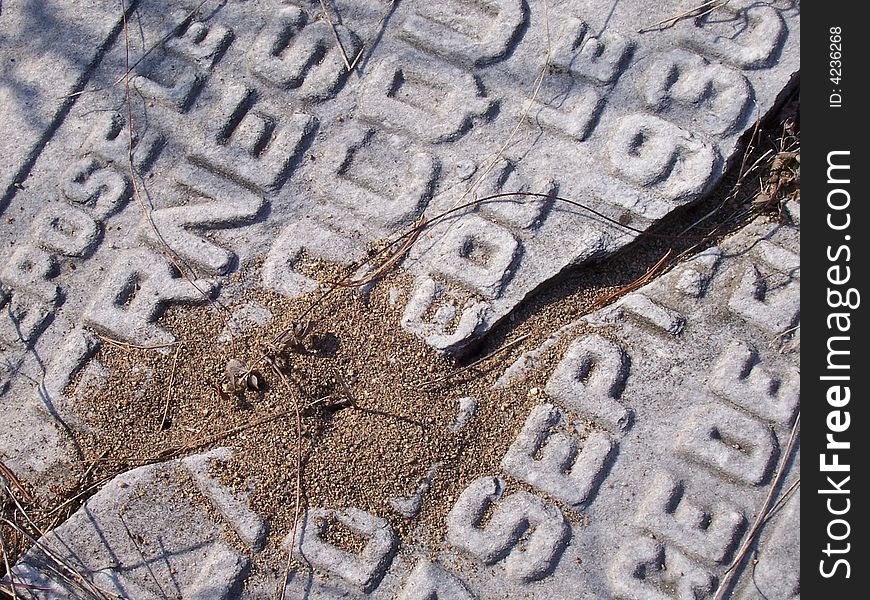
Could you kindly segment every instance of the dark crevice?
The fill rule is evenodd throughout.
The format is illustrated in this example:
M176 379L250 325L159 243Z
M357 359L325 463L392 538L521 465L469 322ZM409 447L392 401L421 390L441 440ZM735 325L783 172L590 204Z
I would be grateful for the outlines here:
M740 147L718 184L700 201L674 211L626 246L600 261L569 268L539 286L502 319L480 340L465 349L459 365L470 363L505 344L524 326L542 318L542 311L558 303L574 302L578 308L573 321L599 308L585 300L590 290L600 290L599 298L630 284L646 274L670 250L672 258L686 260L738 230L760 215L785 217L776 201L781 201L796 188L781 189L778 197L766 207L752 207L761 192L766 168L740 181L741 170L745 171L767 152L772 151L767 165L777 153L786 150L799 150L799 88L794 88L775 109L771 110L758 128L751 127L741 139ZM790 120L793 124L793 135L784 135L784 124ZM744 157L745 149L752 141L753 149ZM686 228L698 221L702 222L688 232ZM783 148L784 142L793 144L794 148ZM709 234L710 240L702 241Z

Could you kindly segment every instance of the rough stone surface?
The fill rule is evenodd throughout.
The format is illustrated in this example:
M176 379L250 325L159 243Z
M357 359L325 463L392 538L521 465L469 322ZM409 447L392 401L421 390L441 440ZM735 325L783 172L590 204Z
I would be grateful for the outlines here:
M43 588L32 597L45 598L88 598L86 585L73 574L73 570L109 597L145 599L156 598L214 599L238 597L250 561L246 553L261 549L265 536L265 524L243 503L207 475L209 461L228 459L224 448L207 453L161 464L137 468L113 479L68 520L40 540L38 546L27 553L12 570L17 582ZM195 483L193 490L185 483L192 478ZM52 571L58 569L65 578Z
M0 36L0 253L0 412L0 459L36 484L64 479L64 463L77 451L65 432L74 425L63 389L89 362L104 335L134 344L161 344L172 339L155 321L169 305L206 301L203 294L234 299L253 286L295 297L317 285L295 267L301 255L348 263L363 255L367 244L478 197L520 190L568 197L639 231L709 191L737 153L739 137L789 88L799 67L799 4L734 1L707 17L644 33L637 30L687 8L676 0L657 4L501 0L398 3L334 0L335 35L321 16L320 2L129 0L126 37L118 1L4 3ZM320 547L315 554L342 572L324 584L323 595L367 592L379 597L486 597L511 593L558 597L690 598L710 593L762 501L798 406L796 356L780 349L798 318L799 250L793 229L756 226L586 320L601 330L573 341L498 473L488 474L459 498L447 524L451 548L436 560L395 548L387 526L350 511L347 517L371 542L361 557ZM440 351L462 352L540 285L566 268L603 257L628 244L637 234L589 212L551 200L503 198L456 213L424 232L404 265L413 276L401 324ZM106 587L130 586L133 597L161 596L154 579L185 597L230 597L245 574L245 559L217 540L218 526L181 499L157 509L151 496L133 499L129 523L118 516L131 490L170 466L134 470L115 481L49 538L75 541L81 559ZM798 528L781 525L782 513L764 529L756 583L772 591L739 588L741 598L797 596L800 584L776 573L790 565ZM172 552L188 549L174 578L153 578L126 528L158 528ZM89 556L97 540L123 549L117 563L136 565L126 574ZM242 510L227 494L193 474L219 515ZM158 244L153 227L194 276L199 292L182 280ZM238 522L237 536L256 551L261 531L251 515ZM558 427L578 419L595 424L579 441ZM510 379L536 367L532 353L505 374ZM568 525L561 510L582 510L588 526ZM488 527L474 522L486 503L495 504ZM510 477L536 490L504 492ZM351 60L362 51L350 74L334 36ZM549 55L549 68L538 91L535 80ZM172 525L190 518L193 534ZM127 63L132 67L128 95L123 76ZM170 482L155 497L172 496Z
M755 223L719 246L711 248L621 300L582 319L596 329L577 335L578 326L566 326L555 334L554 340L571 340L544 390L554 404L541 404L530 413L523 430L501 464L504 472L535 487L545 499L570 507L580 494L596 494L583 510L589 525L574 528L566 554L582 562L561 560L547 589L554 598L573 584L589 592L581 597L656 598L693 598L711 595L757 514L782 463L799 403L799 360L793 327L799 323L799 236L795 227ZM743 578L734 598L799 597L799 500L791 496L784 509L762 531L755 576ZM601 430L612 436L616 457L596 482L598 463L589 464L585 449ZM534 371L542 353L555 346L550 339L538 350L529 352L505 371L501 382L518 381ZM554 429L560 409L594 424L592 431L572 439ZM786 460L780 485L785 490L799 477L799 460ZM745 273L762 274L765 287L744 285ZM577 481L594 481L594 488L579 486ZM793 219L799 221L798 206L791 205ZM769 575L782 567L782 579Z
M799 404L797 347L791 329L799 320L799 265L789 259L800 247L797 227L757 222L612 305L583 318L597 329L576 336L576 328L564 327L555 335L571 341L549 380L545 392L501 462L501 471L475 479L460 495L445 519L445 545L434 554L400 543L389 522L354 508L340 511L312 508L301 518L295 540L285 539L285 546L317 568L318 577L291 576L287 597L366 595L377 598L552 597L654 599L710 598L754 522L772 484L786 490L799 476L799 457L784 457ZM207 461L226 458L224 450L159 466L141 468L118 477L67 522L40 542L85 565L99 584L151 597L155 575L142 568L141 552L124 533L134 523L146 529L179 574L169 578L185 598L232 597L244 573L245 560L216 539L221 526L228 527L253 552L260 550L264 527L242 502L207 476ZM799 495L794 494L761 530L752 576L739 578L735 598L799 598ZM222 526L204 517L189 500L178 500L170 474L187 468L205 499L225 521ZM365 540L358 554L341 549L321 537L328 518L334 518ZM36 569L38 552L32 551L15 570L26 582L43 583ZM529 374L530 356L522 357L504 376L516 380ZM742 285L745 272L762 272L767 283L763 291ZM221 568L219 578L194 577L198 562ZM110 576L95 565L111 555L114 561ZM526 484L528 490L507 491L508 481ZM661 315L679 319L683 326L675 330ZM582 520L565 517L578 510ZM396 507L400 513L413 498ZM183 539L184 549L172 550Z

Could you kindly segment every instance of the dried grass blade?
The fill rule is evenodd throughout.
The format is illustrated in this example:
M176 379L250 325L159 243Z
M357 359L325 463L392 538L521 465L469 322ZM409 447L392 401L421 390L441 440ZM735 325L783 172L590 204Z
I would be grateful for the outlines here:
M13 471L6 466L1 460L0 462L0 475L8 481L11 485L15 487L21 495L24 501L28 503L32 503L33 499L15 475Z

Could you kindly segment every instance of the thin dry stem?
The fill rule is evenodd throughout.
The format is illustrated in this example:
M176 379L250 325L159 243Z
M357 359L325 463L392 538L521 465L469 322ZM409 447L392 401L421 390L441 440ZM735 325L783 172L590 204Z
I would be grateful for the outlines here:
M325 19L329 26L335 41L340 51L348 73L352 70L352 66L348 58L347 54L336 29L331 19L325 4L325 0L320 0L320 5ZM356 58L353 63L356 64Z
M728 3L729 0L710 0L698 6L697 6L677 15L664 19L658 22L642 28L638 30L638 33L643 33L658 29L664 29L666 25L670 26L687 17L697 17L702 16Z
M159 344L147 345L140 345L127 343L95 332L96 337L105 342L122 349L143 350L154 350L174 346L174 345L186 343L189 340L176 340L169 342Z
M641 287L653 279L659 273L663 270L674 249L669 249L646 273L631 283L610 294L607 295L595 301L591 306L589 310L594 310L604 305Z
M113 476L106 476L83 489L74 496L66 500L62 503L45 513L44 517L48 517L58 512L71 505L94 490L109 482ZM102 458L92 462L91 468L100 462L105 455L105 453L100 457Z
M95 93L116 86L124 81L140 63L156 49L164 44L168 39L174 35L177 28L182 23L193 17L208 0L201 0L201 2L190 11L165 35L152 45L131 65L125 68L125 74L120 77L110 85L80 91L58 97L60 99L72 98L89 93Z
M41 536L45 536L45 532L38 527L34 521L27 512L14 495L9 492L8 488L4 488L4 490L15 505L19 512L33 529L35 531Z
M180 347L181 345L177 346L175 351L168 385L166 391L163 413L157 430L158 432L164 430L169 411L170 403L173 390L174 381L177 365Z
M741 165L738 176L738 186L747 174L744 170L748 157L754 149L754 144L759 132L761 123L761 118L755 120L756 121L748 143L741 159ZM756 103L756 110L758 108Z
M32 502L32 498L18 478L15 476L14 472L10 469L0 460L0 476L4 477L8 482L18 490L25 502L29 503Z
M503 345L497 349L461 368L457 369L442 377L422 384L417 388L430 388L470 370L519 344L529 338L529 334L525 334L519 336L515 339Z
M739 566L743 561L748 553L758 533L772 509L772 502L780 482L785 474L785 466L790 459L800 430L800 412L798 412L793 425L787 446L783 455L776 475L770 486L767 496L756 518L739 551L732 562L723 575L713 600L724 600Z
M18 600L17 587L15 582L15 578L11 570L8 558L9 554L2 534L0 534L0 552L2 552L4 565L8 577L13 600Z
M171 454L178 455L200 449L222 439L234 434L277 420L286 416L292 412L291 410L284 410L254 421L235 427L226 430L187 444L166 450L155 458L159 460ZM168 452L170 454L163 454Z
M112 596L117 597L113 594L108 594L83 575L76 569L59 557L52 551L17 523L4 517L0 517L0 521L4 522L8 526L15 530L28 539L32 545L42 552L49 561L45 566L47 568L65 581L80 589L93 598L102 599ZM65 573L52 565L57 565L68 572Z
M146 557L142 550L140 545L133 534L123 517L124 506L122 509L117 512L118 517L123 527L128 538L134 546L146 570L160 591L161 596L165 598L168 597L158 579L152 570L150 562Z
M763 525L770 521L774 517L777 510L788 501L792 494L800 485L801 479L798 477L789 487L769 510L762 522Z
M577 201L555 195L531 192L504 192L469 201L444 211L428 220L422 217L414 226L388 243L384 248L371 257L353 264L348 268L348 275L335 282L331 282L330 287L314 300L303 312L299 318L304 318L321 305L323 301L340 287L359 287L371 283L399 264L405 255L419 238L424 230L463 210L490 202L499 201L508 198L526 197L539 198L567 204L578 208L595 216L600 219L626 231L655 238L678 240L695 240L701 242L707 241L709 236L668 235L650 232L627 225ZM357 280L352 280L352 274L365 264L376 260L388 252L392 252L384 262L371 273ZM245 375L249 374L268 360L269 355L267 350L254 360ZM277 334L267 346L271 350L288 333L289 329L285 329ZM393 246L404 241L403 245L398 250L392 251Z
M390 0L389 4L383 14L375 30L375 34L373 38L378 38L383 33L386 22L393 12L396 4L399 0ZM373 48L367 48L365 43L363 43L357 55L351 63L350 70L352 71L364 56L368 52L373 51Z
M406 240L402 246L392 254L379 266L375 270L359 279L353 280L342 279L335 282L329 282L333 287L361 287L374 281L390 270L400 262L418 239L427 224L426 220L421 217L412 229L412 233Z
M302 469L301 465L302 457L301 453L302 437L301 414L298 398L293 392L292 387L286 376L278 367L273 364L273 369L285 386L292 399L296 422L296 465L294 512L292 529L290 538L291 542L287 561L278 596L278 600L283 600L288 582L294 546L296 542L297 528L300 515L302 488Z
M542 87L546 74L549 69L552 52L552 44L549 19L549 1L544 0L544 19L547 45L544 62L538 75L531 95L519 119L502 145L481 173L472 184L455 202L453 208L460 204L480 186L485 178L498 162L517 134L520 129L527 119Z

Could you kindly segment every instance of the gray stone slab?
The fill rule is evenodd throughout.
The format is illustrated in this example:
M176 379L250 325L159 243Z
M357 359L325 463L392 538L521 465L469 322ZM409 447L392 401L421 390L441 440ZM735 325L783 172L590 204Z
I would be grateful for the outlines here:
M319 551L315 566L328 574L312 585L327 598L364 592L378 598L480 597L667 599L711 598L747 536L775 482L781 495L799 478L799 457L784 458L799 405L799 339L794 328L799 322L799 236L797 227L758 222L613 304L555 332L552 340L510 365L498 385L517 384L542 367L544 354L555 350L554 340L567 344L536 406L501 461L500 471L475 479L461 494L445 519L444 547L435 554L402 547L394 557L393 545L375 537L349 570L349 557L333 558ZM732 598L799 598L799 494L791 494L760 531L753 561L739 568ZM365 567L374 589L346 579L348 574ZM534 491L504 491L511 480L527 484ZM302 597L309 580L303 578L291 592ZM799 205L788 207L793 220L799 223ZM765 285L746 285L747 272L753 277ZM580 511L581 521L567 519L568 511ZM489 516L484 527L478 525L485 510ZM595 327L578 334L580 323Z
M291 574L287 597L460 598L532 597L545 598L687 599L712 597L775 484L781 495L799 478L799 456L785 456L799 405L799 343L794 330L799 321L799 234L796 226L756 222L716 247L708 249L648 285L554 333L553 339L568 343L535 406L501 461L500 472L482 475L463 490L445 518L446 536L436 550L401 544L389 521L356 509L332 510L313 507L300 519L295 539L285 539L284 548L302 554L319 575ZM123 520L116 516L135 483L150 477L152 484L126 513L142 524L145 539L174 539L182 530L189 546L219 547L220 560L238 567L211 581L210 598L232 597L244 573L228 549L214 539L216 523L190 517L191 504L162 508L174 490L169 480L153 485L157 473L186 467L203 494L252 552L260 551L263 526L241 501L207 476L207 461L226 458L226 450L134 471L117 478L42 543L63 542L70 555L101 563L111 554L116 566L106 572L87 566L98 582L120 589L131 577L143 591L157 575L136 569L141 557L122 538ZM791 495L760 530L752 561L739 568L733 598L799 598L799 494ZM543 355L555 350L552 340L510 365L497 385L518 384L541 367ZM339 548L321 537L323 524L333 516L366 542L357 555ZM25 582L41 582L32 551L16 569ZM181 574L190 571L199 554L183 551L170 554ZM247 587L243 597L255 598L277 585L277 580ZM182 598L204 597L193 582L182 590ZM765 285L746 286L746 274L760 274ZM531 491L505 491L511 481L525 483ZM799 207L792 202L788 212L799 222ZM595 326L578 334L580 322ZM127 571L122 585L114 574Z
M27 598L81 598L106 597L146 599L155 598L213 599L237 597L250 563L249 553L263 549L267 527L247 506L244 500L233 495L208 475L209 462L229 459L229 450L219 449L211 452L161 464L137 468L113 479L68 520L40 540L12 570L20 596Z
M17 190L27 188L30 168L65 117L75 98L74 94L84 88L107 47L116 40L121 20L120 5L116 2L97 0L75 3L52 0L25 0L18 2L7 2L3 8L0 29L0 130L3 134L0 138L0 207L4 207Z

